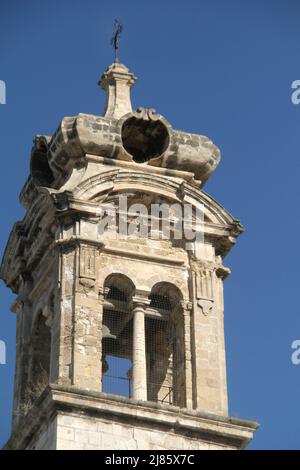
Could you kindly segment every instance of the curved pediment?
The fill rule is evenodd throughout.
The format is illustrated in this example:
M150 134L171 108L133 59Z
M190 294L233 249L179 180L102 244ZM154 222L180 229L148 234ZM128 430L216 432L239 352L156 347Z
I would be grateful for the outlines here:
M87 179L83 179L73 191L74 198L95 203L99 202L106 201L111 197L118 194L134 193L137 200L140 196L141 202L147 195L157 199L183 204L190 203L195 206L204 205L205 220L210 223L227 227L235 225L240 233L243 229L241 225L228 211L209 195L200 189L188 183L177 178L168 178L155 174L123 169L113 169L108 171L99 173Z

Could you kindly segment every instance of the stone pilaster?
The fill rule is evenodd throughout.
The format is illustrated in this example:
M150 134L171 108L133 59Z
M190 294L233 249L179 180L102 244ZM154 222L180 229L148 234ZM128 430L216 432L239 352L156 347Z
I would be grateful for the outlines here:
M193 381L192 358L192 353L191 330L191 324L192 302L182 301L181 304L183 313L184 329L184 341L185 363L185 386L186 404L186 408L193 409Z
M50 382L65 385L72 385L73 347L72 337L73 335L73 324L76 270L76 244L58 244L59 255L58 258L59 265L58 270L58 291L54 305L53 319L52 324L51 349Z
M228 273L227 272L225 277L221 272L217 271L216 282L216 297L217 301L216 304L218 324L218 345L219 361L220 383L221 386L220 391L220 402L221 408L226 416L228 413L228 402L227 385L226 362L225 340L224 319L224 303L223 282Z
M224 375L225 353L223 340L220 339L220 291L214 263L206 261L200 261L195 264L192 272L193 308L193 331L194 357L194 395L195 401L194 406L199 410L215 413L222 415L227 415L227 400L223 397L227 395L226 388L223 381Z
M72 382L75 386L84 389L99 391L101 387L101 374L102 370L101 355L101 337L102 315L102 304L99 298L97 283L96 278L98 250L93 244L81 243L77 248L76 257L76 282L74 304L73 356Z

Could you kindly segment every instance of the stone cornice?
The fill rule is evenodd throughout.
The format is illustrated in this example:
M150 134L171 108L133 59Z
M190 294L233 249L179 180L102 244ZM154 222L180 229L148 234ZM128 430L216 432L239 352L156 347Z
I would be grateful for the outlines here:
M19 275L26 272L29 268L35 265L36 260L40 259L41 255L49 245L49 241L53 240L53 235L50 234L51 226L59 225L63 221L66 216L70 215L75 218L84 216L88 219L94 218L94 224L99 216L99 203L76 199L71 192L57 193L57 192L48 193L48 198L44 199L40 207L33 220L31 219L30 230L25 230L27 222L30 218L27 214L22 223L16 224L12 232L3 257L0 274L0 277L16 292L14 285ZM227 226L220 224L206 222L204 227L205 229L205 237L209 237L217 249L217 254L225 256L235 242L236 237L242 230L240 224L233 222ZM166 265L184 266L186 260L176 257L141 253L116 247L106 244L103 248L104 251L118 256L123 256L142 259L162 263ZM99 240L95 240L78 236L73 236L66 239L61 239L55 243L66 244L84 242L102 247L103 243ZM39 233L38 238L35 234L35 220L39 224L39 220L45 216L45 211L52 199L53 209L53 214L50 218L47 214L47 222L43 229L43 233ZM224 272L221 277L226 277Z
M133 157L124 148L122 142L122 127L124 122L132 117L139 119L139 114L143 114L143 109L139 112L130 112L120 119L108 118L85 114L71 117L65 117L48 145L48 162L51 169L57 179L62 173L68 174L76 160L84 159L87 154L96 155L119 161L133 161ZM162 117L158 115L170 135L170 141L167 149L161 156L151 159L144 165L188 171L193 173L196 180L205 181L220 162L220 151L207 137L176 130Z
M88 162L92 162L97 163L123 168L125 168L136 171L142 171L146 173L172 177L184 179L199 188L201 182L196 182L192 172L186 171L159 167L146 165L141 166L141 164L136 163L132 161L125 161L120 160L116 161L102 156L87 154L85 158Z
M180 178L144 172L138 166L134 171L126 168L119 168L92 176L78 184L74 190L60 191L49 188L37 188L37 196L30 206L22 222L15 224L4 254L0 274L1 278L16 292L18 276L34 265L54 237L55 227L63 223L67 216L74 220L84 217L96 223L100 216L100 201L94 199L99 193L104 195L113 190L115 195L121 194L127 191L136 192L144 192L166 198L171 203L203 205L205 213L204 235L216 248L217 255L225 256L234 244L238 235L243 232L243 227L238 220L234 219L219 203L195 186ZM164 258L158 256L156 261L168 264L183 265L184 261L172 259L172 256ZM118 248L112 249L108 244L105 249L118 255ZM135 251L131 257L146 258ZM154 261L155 256L148 258ZM110 201L108 196L104 202ZM120 251L120 255L125 253Z
M149 402L142 402L122 397L57 385L49 385L33 406L16 433L14 433L3 449L8 450L17 448L21 449L30 446L32 437L36 431L48 425L55 416L59 413L77 414L117 420L135 425L159 428L166 431L173 430L180 434L186 434L205 441L230 445L237 448L243 448L248 444L259 424L255 422L184 409L171 405Z

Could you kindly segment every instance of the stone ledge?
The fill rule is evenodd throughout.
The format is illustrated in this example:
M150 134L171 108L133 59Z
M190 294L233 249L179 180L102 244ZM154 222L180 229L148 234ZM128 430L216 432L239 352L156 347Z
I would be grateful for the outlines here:
M110 395L103 393L90 391L67 386L55 385L50 385L36 402L24 421L17 434L11 437L4 449L26 448L31 442L36 430L48 425L55 416L59 413L97 419L104 419L109 421L123 423L140 428L152 429L159 429L166 432L171 432L179 436L187 436L218 445L223 444L239 449L246 448L259 424L256 422L185 409L174 406L151 402L143 402L123 397Z

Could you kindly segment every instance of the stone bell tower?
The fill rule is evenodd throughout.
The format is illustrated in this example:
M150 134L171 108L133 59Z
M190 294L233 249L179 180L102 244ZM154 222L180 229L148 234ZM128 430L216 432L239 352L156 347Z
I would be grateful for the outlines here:
M229 272L222 262L243 229L240 223L201 188L221 160L219 149L206 137L176 130L160 115L151 109L131 110L130 90L137 78L123 65L115 61L105 72L99 82L107 96L104 117L84 114L64 118L53 136L35 136L31 155L30 175L21 192L20 201L27 212L23 220L14 225L2 260L1 277L16 296L12 309L17 318L16 362L12 435L5 449L154 449L158 450L241 449L251 440L258 423L228 417L223 310L223 282ZM187 207L202 209L202 241L189 239L185 232L179 238L174 228L183 213L183 223L188 217ZM196 222L195 234L200 231L193 211L190 223ZM171 227L167 234L165 228L169 221Z

